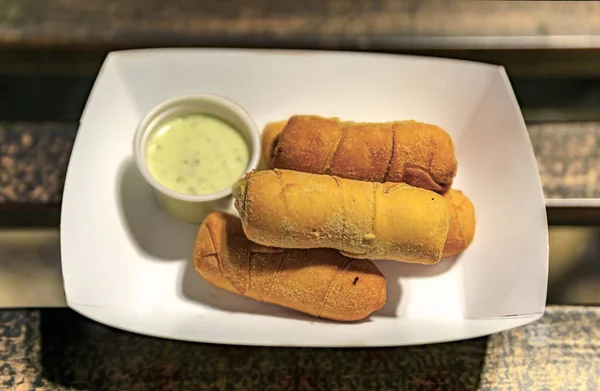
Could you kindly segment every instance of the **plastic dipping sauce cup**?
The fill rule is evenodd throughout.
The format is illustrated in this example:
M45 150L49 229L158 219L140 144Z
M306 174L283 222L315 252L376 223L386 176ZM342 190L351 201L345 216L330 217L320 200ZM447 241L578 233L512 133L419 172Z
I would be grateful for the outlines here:
M153 109L141 122L134 136L134 154L137 167L147 182L155 189L161 204L171 215L182 221L195 224L201 223L208 213L222 208L231 194L233 184L246 173L256 168L260 154L260 137L256 125L250 116L241 106L223 97L205 94L189 94L173 98L162 103Z

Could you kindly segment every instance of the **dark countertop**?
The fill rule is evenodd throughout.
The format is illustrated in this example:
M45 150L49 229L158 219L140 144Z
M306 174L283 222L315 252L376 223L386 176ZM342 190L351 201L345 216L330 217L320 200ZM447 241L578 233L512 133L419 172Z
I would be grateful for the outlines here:
M545 316L539 322L483 338L435 345L389 348L348 349L269 348L214 345L163 340L124 332L90 321L69 310L0 310L0 388L12 390L191 390L219 389L252 390L368 390L380 389L401 390L514 390L521 389L594 391L600 389L600 358L598 354L600 309L596 307L549 307Z

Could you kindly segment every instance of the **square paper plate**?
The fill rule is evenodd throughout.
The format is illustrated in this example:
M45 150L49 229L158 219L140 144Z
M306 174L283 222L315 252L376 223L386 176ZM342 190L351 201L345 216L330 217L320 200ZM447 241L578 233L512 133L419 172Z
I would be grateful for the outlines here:
M234 344L305 346L373 346L429 343L481 336L531 322L543 315L547 284L548 238L543 194L536 163L522 117L503 67L451 60L387 55L329 52L192 49L120 51L109 55L98 77L82 117L68 171L62 209L61 240L63 275L68 306L90 318L129 331L175 339ZM474 244L457 259L447 259L432 267L387 261L378 263L388 280L388 302L384 308L361 323L343 324L318 320L292 311L231 294L205 283L194 271L190 260L197 227L172 220L158 205L152 191L132 163L132 138L139 121L154 106L171 97L188 92L216 93L230 98L246 108L261 129L269 121L282 120L295 113L316 114L360 121L414 119L439 125L448 131L455 141L459 166L455 187L464 191L475 204L478 223ZM222 205L224 210L234 211L229 200Z

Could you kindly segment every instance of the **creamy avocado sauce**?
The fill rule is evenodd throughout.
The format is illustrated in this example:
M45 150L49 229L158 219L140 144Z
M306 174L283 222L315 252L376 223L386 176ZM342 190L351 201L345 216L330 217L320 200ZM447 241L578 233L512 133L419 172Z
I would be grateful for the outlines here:
M164 123L148 140L146 152L146 159L149 170L158 182L173 190L184 194L201 195L213 193L231 186L246 170L249 160L249 151L244 138L237 130L227 123L217 118L201 114L194 114L175 118Z

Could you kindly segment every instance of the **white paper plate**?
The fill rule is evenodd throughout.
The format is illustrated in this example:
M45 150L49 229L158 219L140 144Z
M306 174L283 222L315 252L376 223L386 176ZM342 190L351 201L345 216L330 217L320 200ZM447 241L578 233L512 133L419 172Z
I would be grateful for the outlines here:
M194 49L119 51L108 56L87 103L71 157L63 199L61 233L62 264L68 305L82 314L103 323L131 331L168 338L219 343L302 346L374 346L430 343L481 336L527 323L541 317L545 307L548 263L548 234L541 182L526 129L506 74L502 67L458 61L403 56L325 52ZM439 125L451 133L456 145L460 169L454 186L464 191L475 204L478 223L474 244L460 256L429 267L391 262L377 262L388 279L388 301L385 308L361 323L341 324L319 320L276 306L257 302L212 287L193 271L191 256L196 227L175 221L159 208L152 192L132 163L132 136L139 121L156 103L186 92L216 93L230 98L247 108L261 129L266 122L284 119L295 113L309 113L360 121L414 119ZM222 208L234 212L229 202Z

